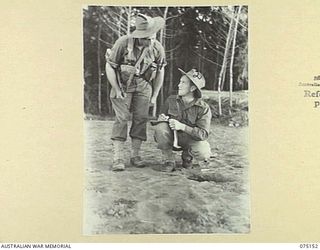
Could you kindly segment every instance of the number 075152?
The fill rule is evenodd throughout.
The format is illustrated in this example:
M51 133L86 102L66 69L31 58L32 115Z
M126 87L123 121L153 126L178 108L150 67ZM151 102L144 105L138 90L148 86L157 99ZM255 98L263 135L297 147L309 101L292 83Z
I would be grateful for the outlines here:
M318 244L316 243L302 243L298 246L300 246L300 248L305 249L318 249Z

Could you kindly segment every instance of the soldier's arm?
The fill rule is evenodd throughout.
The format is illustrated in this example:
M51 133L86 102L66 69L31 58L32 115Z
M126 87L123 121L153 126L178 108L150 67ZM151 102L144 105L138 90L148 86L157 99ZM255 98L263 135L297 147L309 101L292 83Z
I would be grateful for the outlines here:
M211 111L209 107L205 107L201 112L197 121L196 122L195 126L192 127L175 119L169 119L169 126L173 129L179 130L183 131L188 134L195 140L202 141L207 139L209 135L211 119Z
M115 98L122 98L123 96L121 92L121 89L118 82L121 79L117 79L117 74L116 70L118 70L120 64L123 59L123 56L126 45L126 37L124 36L118 39L115 43L112 49L108 52L106 66L105 65L106 74L107 78L116 94Z
M155 41L155 47L156 47L159 54L158 54L156 58L157 67L157 73L154 80L153 85L153 92L151 100L151 103L155 103L160 90L163 84L164 78L164 68L166 64L165 56L165 52L163 47L160 43L159 41Z
M199 119L197 120L196 125L195 127L191 127L187 125L185 125L184 132L185 132L190 135L196 140L201 140L199 141L205 140L208 138L210 129L211 119L211 111L209 107L206 107L202 112Z
M152 98L156 99L163 84L164 76L164 68L161 69L157 72L156 77L154 81L153 90Z
M116 71L107 61L106 66L106 74L107 78L115 92L116 95L115 98L123 98L123 96L117 80L116 73Z

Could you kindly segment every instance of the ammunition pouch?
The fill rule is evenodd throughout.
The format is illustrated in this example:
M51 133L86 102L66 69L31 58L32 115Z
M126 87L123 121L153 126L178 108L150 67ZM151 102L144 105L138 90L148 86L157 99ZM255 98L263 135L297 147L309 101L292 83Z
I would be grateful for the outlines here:
M157 64L153 62L145 72L143 75L143 78L147 81L151 83L154 79L156 75L157 71Z
M120 72L121 82L125 85L127 86L131 84L131 83L128 82L130 78L130 75L133 75L137 77L141 78L146 81L150 83L153 81L156 75L157 71L157 65L156 63L152 63L149 68L145 71L145 73L141 75L137 75L137 74L135 66L129 65L124 64L120 65Z
M129 79L130 79L130 75L134 75L136 73L136 69L135 66L131 65L122 64L121 66L120 64L120 71L121 81L124 85L128 85L131 83L128 83Z

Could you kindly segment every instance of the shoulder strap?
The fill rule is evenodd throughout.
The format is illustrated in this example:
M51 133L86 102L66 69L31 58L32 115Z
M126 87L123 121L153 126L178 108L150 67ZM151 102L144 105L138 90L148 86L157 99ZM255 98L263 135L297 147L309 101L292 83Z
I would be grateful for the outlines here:
M135 67L136 70L138 66L141 62L145 56L147 49L148 48L144 48L141 54L134 67ZM130 74L128 81L128 85L130 85L133 79L134 75L135 74Z
M127 48L128 52L128 59L133 62L135 59L133 55L134 42L134 38L133 37L129 37L128 42ZM142 53L141 53L139 58L135 64L136 69L145 57L146 53L148 49L149 48L143 48L143 49Z
M134 67L135 67L136 71L138 66L139 65L145 56L146 54L147 48L144 48L141 54ZM134 75L135 74L130 74L128 82L129 86L130 85L133 79Z
M134 43L134 39L133 37L129 37L128 42L127 48L128 52L128 58L130 62L133 62L134 60L133 51Z
M132 63L134 60L133 52L134 44L134 39L133 37L129 37L127 49L128 51L128 58ZM149 48L143 48L143 50L140 55L140 56L136 62L134 66L137 69L139 65L145 57L146 53L148 49ZM128 85L130 85L133 79L134 74L130 74L128 81Z
M133 62L135 59L133 55L134 42L134 38L133 37L129 37L127 48L128 52L128 59ZM141 63L145 56L148 49L149 48L143 48L143 50L139 58L135 64L136 69L137 67L140 63Z
M143 51L142 51L140 56L135 65L136 69L137 68L144 58L145 58L147 50L149 49L147 48L143 48Z

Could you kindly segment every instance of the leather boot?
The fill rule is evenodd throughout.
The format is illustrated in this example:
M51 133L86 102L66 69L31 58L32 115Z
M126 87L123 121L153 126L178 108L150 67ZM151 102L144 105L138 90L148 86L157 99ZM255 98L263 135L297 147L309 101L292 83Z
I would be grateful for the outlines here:
M123 155L124 146L124 142L123 141L113 140L113 161L112 170L115 171L121 171L125 170L124 159L120 156Z
M141 168L145 167L145 163L144 162L139 155L141 147L142 141L138 139L132 138L132 156L130 160L131 165L135 167Z
M171 149L167 150L162 150L162 152L164 163L160 170L160 171L167 172L171 172L175 170L176 168L176 164L174 159L174 155Z
M193 158L189 150L188 149L184 149L181 156L182 160L182 167L188 169L188 168L192 168L193 166L193 161L192 163Z

